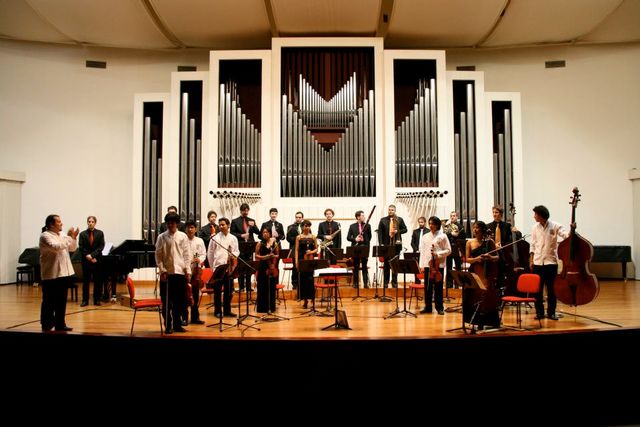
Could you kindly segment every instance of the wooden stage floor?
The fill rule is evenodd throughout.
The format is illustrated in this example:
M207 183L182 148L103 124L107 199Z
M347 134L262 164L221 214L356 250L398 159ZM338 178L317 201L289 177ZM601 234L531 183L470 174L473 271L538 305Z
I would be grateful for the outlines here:
M351 330L331 328L327 330L321 329L334 323L334 317L302 316L306 310L287 293L286 309L283 303L278 306L277 314L290 319L277 322L258 322L253 318L249 318L243 323L257 326L260 330L239 326L220 332L218 327L205 327L217 321L211 309L201 310L206 325L187 325L187 333L176 333L166 338L235 339L242 337L246 339L393 339L456 338L464 334L460 331L450 333L446 330L461 326L461 313L457 311L447 312L444 316L436 314L418 314L416 318L410 316L385 319L386 315L393 311L396 306L395 301L381 302L377 299L352 301L356 289L341 286L343 306L339 308L345 311ZM586 330L599 330L618 329L618 325L625 328L640 328L640 281L602 280L600 284L600 294L594 302L576 309L559 303L558 311L565 314L559 321L542 320L542 328L525 334L534 334ZM98 307L91 305L81 308L79 303L69 301L67 307L67 324L73 328L72 334L119 336L128 336L134 311L124 305L106 303ZM39 314L41 299L40 287L7 285L0 287L0 330L40 333ZM139 312L136 319L134 335L139 337L160 336L157 313ZM534 318L535 312L531 310L524 317L523 326L538 327L538 322ZM515 309L505 309L503 324L515 325ZM140 297L153 297L153 286L146 286L137 290ZM361 296L374 296L374 289L361 290ZM461 300L453 298L445 307L455 307ZM523 334L518 331L505 331L490 334ZM399 288L399 307L403 309L402 292ZM317 299L317 309L322 312L326 309ZM387 289L387 295L395 297L395 289ZM251 304L250 314L260 316ZM235 297L233 311L239 312ZM244 315L246 308L243 302L240 313ZM236 323L235 319L225 318L225 322ZM415 299L410 309L416 312ZM119 291L124 291L124 285L119 285ZM574 317L573 312L586 317ZM211 300L206 296L203 305ZM454 295L458 291L452 290L449 294Z

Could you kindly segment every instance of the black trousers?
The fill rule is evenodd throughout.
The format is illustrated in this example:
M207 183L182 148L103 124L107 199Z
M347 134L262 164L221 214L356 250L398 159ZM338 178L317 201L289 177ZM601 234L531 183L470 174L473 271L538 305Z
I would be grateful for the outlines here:
M556 310L557 300L555 295L554 286L555 278L559 267L555 264L549 264L547 265L533 265L533 273L539 275L541 279L540 291L536 296L536 301L535 306L537 315L540 316L544 315L543 293L545 285L547 289L547 301L548 305L547 310L548 315L554 315Z
M89 285L92 280L93 282L93 299L94 303L99 302L102 296L103 290L103 277L100 264L99 262L95 263L90 262L85 259L82 260L83 276L82 299L83 302L89 302Z
M221 308L223 308L225 313L231 313L231 301L233 294L233 277L228 279L220 280L216 281L213 285L214 293L214 313L217 314L223 313L222 312ZM224 299L222 302L222 292L224 288Z
M186 284L187 286L186 276L179 274L168 274L168 281L160 281L160 291L162 303L162 313L165 320L165 327L170 330L173 326L180 327L181 325L182 314L184 313L184 308L186 305Z
M364 287L368 287L369 285L368 269L367 265L368 261L368 258L354 258L353 263L354 261L353 272L353 287L359 287L359 271L362 270L362 275Z
M443 297L443 281L435 282L435 284L433 280L429 280L429 268L425 268L425 279L423 279L427 282L425 289L425 297L424 295L425 309L428 311L432 310L432 299L436 310L439 311L444 310ZM444 275L444 269L439 268L441 274Z
M390 264L390 260L393 258L385 258L384 261L383 267L384 287L387 287L389 281L391 269ZM397 274L391 274L392 287L397 288ZM399 255L402 249L402 245L394 245L395 251L394 256Z
M41 281L43 297L41 307L41 324L43 329L60 328L65 327L66 304L69 286L71 285L73 276L67 276L49 280Z

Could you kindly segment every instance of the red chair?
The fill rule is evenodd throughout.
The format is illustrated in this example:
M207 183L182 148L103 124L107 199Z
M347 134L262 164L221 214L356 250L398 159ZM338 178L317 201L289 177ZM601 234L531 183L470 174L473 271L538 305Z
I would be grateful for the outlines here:
M522 317L521 308L522 304L533 303L535 304L536 298L528 296L531 294L537 294L540 290L540 277L536 274L521 274L518 279L517 286L518 293L519 292L526 295L526 297L511 296L505 296L501 298L503 305L503 309L505 304L516 304L516 317L518 324L518 329L522 330ZM540 328L542 327L541 320L538 318ZM501 311L501 321L503 310Z
M135 286L133 280L128 276L126 281L130 299L130 305L134 310L134 315L132 323L131 330L130 334L132 335L135 322L136 316L138 310L157 310L159 318L160 330L162 336L163 332L161 313L162 307L162 302L160 298L156 298L136 300L135 297Z
M200 290L200 297L198 303L198 307L199 307L202 301L202 297L206 294L213 294L213 288L207 288L207 284L210 280L213 274L213 270L210 268L203 268L201 274L201 278L203 285L203 286Z
M418 291L422 289L424 294L424 288L425 290L424 279L424 275L423 273L419 273L415 275L417 279L419 279L423 282L419 284L412 282L411 281L409 285L410 291L409 310L411 307L412 301L414 294L415 296L418 302L419 301L423 298L419 296Z

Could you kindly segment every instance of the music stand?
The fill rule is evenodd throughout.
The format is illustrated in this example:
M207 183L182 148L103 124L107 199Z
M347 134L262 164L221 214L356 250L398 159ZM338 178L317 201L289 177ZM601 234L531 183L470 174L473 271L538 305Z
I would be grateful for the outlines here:
M359 260L363 258L368 258L370 248L367 244L367 246L350 246L346 248L346 254L347 258L352 258L354 265L354 273L356 270L356 259L359 263ZM365 301L367 298L360 295L359 288L360 290L359 282L359 278L356 274L354 281L356 286L357 292L356 296L352 298L352 302L362 297Z
M480 300L474 304L475 308L471 307L467 307L465 294L467 289L486 289L484 284L477 275L466 271L452 271L452 278L462 291L462 322L460 327L447 330L446 332L451 332L461 330L466 334L467 332L466 323L472 324L471 333L475 333L475 329L473 329L473 321L483 300ZM471 314L469 309L474 310ZM465 319L469 318L468 323Z
M232 280L232 278L228 277L227 272L228 264L224 264L217 266L208 282L208 283L204 285L208 288L210 283L214 289L214 302L215 300L215 286L218 285L224 288L224 281L228 280ZM231 327L233 325L222 321L223 315L223 310L222 306L219 315L219 321L205 326L210 327L219 326L220 333L224 330L223 326ZM233 292L233 286L231 286L224 292L228 291ZM207 306L215 305L215 302ZM221 300L221 305L224 305L223 304Z
M253 257L258 241L239 241L239 248L240 256L239 258L247 262L252 262ZM244 279L247 280L248 278L248 283L249 284L245 283L249 299L252 297L251 278L249 274L249 277ZM237 266L244 264L240 261ZM255 270L253 271L249 271L249 273L253 273ZM236 277L240 278L239 273ZM245 270L245 276L247 273ZM240 279L239 282L240 285Z
M390 245L388 246L373 246L373 256L376 257L376 273L378 273L379 268L377 259L383 256L384 260L392 258L395 256L395 245ZM380 298L378 295L378 282L376 279L376 287L375 294L373 299L378 299L379 297L380 302L391 302L393 298L386 296L386 288L383 287L383 294Z
M339 273L333 272L327 272L324 274L320 273L318 276L319 278L328 276L335 278L335 282L334 301L335 306L334 310L335 318L334 323L325 327L321 330L327 330L331 328L338 329L347 329L351 330L348 324L347 316L346 315L346 311L337 309L338 301L338 276L342 276L346 275L350 278L352 273L345 269L348 273L343 272Z
M325 268L329 268L329 260L325 259L313 259L309 260L300 260L298 267L298 272L313 273L316 269ZM332 316L330 314L316 310L315 305L315 278L313 278L314 282L313 284L314 288L314 296L312 300L312 308L308 311L301 314L301 316L307 315L312 316L314 315L319 316ZM299 288L301 283L299 278L298 283Z
M406 274L419 274L419 265L415 259L405 259L401 260L397 258L390 262L391 267L394 274L403 273L403 309L400 311L398 304L398 291L396 287L396 309L383 318L385 319L403 315L405 316L409 315L417 318L417 315L406 308Z
M282 316L278 315L271 311L271 291L272 287L270 283L272 278L267 275L267 298L268 308L267 313L260 317L257 322L275 322L285 320L290 320L289 318ZM288 255L289 250L285 250L281 253ZM275 286L276 298L277 300L277 288ZM271 260L268 261L271 262Z
M249 314L250 295L250 291L249 291L246 300L246 313L242 316L240 315L241 307L241 293L239 293L238 298L238 316L236 326L242 325L247 327L245 330L249 328L253 328L257 330L261 329L254 325L247 325L242 322L248 317L252 317L256 319L260 319L261 317ZM257 271L259 261L252 261L240 260L234 272L234 276L239 277L243 274L252 274ZM256 243L254 242L244 242L247 243ZM250 290L250 282L249 284L249 288Z

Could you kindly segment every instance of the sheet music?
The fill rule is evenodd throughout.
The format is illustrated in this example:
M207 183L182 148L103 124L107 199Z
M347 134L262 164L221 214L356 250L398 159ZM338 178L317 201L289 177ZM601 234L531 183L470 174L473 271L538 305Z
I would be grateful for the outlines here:
M351 269L343 268L330 267L328 268L316 269L314 272L314 277L324 276L339 275L349 275L353 274Z
M109 255L113 246L113 243L111 242L105 242L105 245L102 251L102 255L104 256Z

